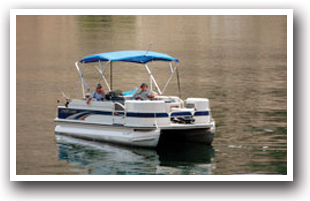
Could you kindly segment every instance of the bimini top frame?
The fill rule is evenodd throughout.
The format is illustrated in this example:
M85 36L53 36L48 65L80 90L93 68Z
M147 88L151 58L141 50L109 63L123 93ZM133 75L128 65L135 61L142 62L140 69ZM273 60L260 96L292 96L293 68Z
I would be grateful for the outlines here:
M143 64L146 70L150 77L150 89L152 92L153 88L152 84L153 82L159 94L162 95L165 91L171 80L174 74L177 73L177 79L179 92L180 94L180 87L178 71L177 64L179 60L170 56L166 54L148 51L120 51L116 52L112 52L90 55L85 57L81 60L75 63L77 69L80 76L83 96L85 99L85 86L88 92L90 91L89 86L85 80L83 76L84 69L85 67L85 63L99 62L99 67L97 69L101 76L98 82L100 83L101 80L103 80L107 86L109 91L113 90L112 89L112 62L115 61L130 62ZM147 63L153 61L165 61L169 62L170 74L169 78L162 91L159 87L156 81L152 72L148 66ZM109 64L110 68L110 84L108 83L104 74ZM78 62L83 64L82 68L78 67ZM104 66L102 66L102 62L106 62ZM172 62L176 63L173 67Z

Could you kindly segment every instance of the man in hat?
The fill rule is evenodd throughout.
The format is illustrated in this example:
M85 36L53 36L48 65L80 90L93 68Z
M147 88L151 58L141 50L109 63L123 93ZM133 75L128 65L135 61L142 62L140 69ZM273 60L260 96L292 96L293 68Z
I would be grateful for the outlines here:
M95 99L98 101L104 101L105 93L103 89L102 88L101 84L100 83L96 86L96 90L90 95L92 96L87 97L86 101L87 103L88 105L93 97Z
M132 97L135 99L139 99L144 100L155 97L157 94L154 92L150 92L152 91L148 90L148 85L146 83L142 83L140 87L142 89Z

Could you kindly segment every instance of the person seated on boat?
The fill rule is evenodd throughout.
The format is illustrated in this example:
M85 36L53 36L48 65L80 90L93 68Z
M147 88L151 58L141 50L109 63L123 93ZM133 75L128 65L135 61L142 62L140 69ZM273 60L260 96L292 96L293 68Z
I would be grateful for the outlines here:
M133 96L134 99L138 99L145 100L152 98L153 98L158 95L154 92L150 92L152 91L148 90L148 85L146 83L142 83L140 87L141 90Z
M89 104L91 100L92 99L96 99L98 101L104 101L105 93L103 89L102 88L101 84L100 83L96 86L96 90L86 99L87 104Z

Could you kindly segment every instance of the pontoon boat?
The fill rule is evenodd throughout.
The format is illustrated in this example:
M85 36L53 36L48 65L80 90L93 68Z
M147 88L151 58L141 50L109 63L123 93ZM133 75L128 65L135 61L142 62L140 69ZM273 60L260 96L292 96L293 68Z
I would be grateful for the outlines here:
M162 143L177 142L184 141L211 144L215 134L215 123L211 116L209 101L207 98L188 98L184 100L176 96L170 96L164 95L166 89L172 78L176 74L179 92L180 88L178 65L179 60L166 54L148 51L119 51L115 52L103 53L87 56L75 63L75 65L81 79L82 95L82 99L76 99L68 100L65 106L58 106L58 113L55 120L56 124L55 133L63 134L86 139L110 142L115 143L133 146L148 147L155 147ZM112 63L128 62L141 64L146 70L149 76L150 91L156 90L157 96L146 100L136 99L133 98L138 88L121 94L119 90L113 90L112 85ZM86 101L87 95L91 90L84 77L85 64L94 63L99 63L98 71L100 75L99 83L104 82L108 90L106 98L102 101L91 100L88 105ZM160 61L167 62L169 67L170 75L163 89L160 89L148 64L156 61ZM108 83L105 72L110 67L110 78Z

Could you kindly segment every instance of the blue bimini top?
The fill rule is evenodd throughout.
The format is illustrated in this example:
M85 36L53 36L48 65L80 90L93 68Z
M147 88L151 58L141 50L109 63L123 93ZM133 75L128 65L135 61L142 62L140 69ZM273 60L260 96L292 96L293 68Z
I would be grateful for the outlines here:
M147 63L151 61L172 61L179 62L179 60L170 56L166 54L148 51L135 51L131 50L133 51L121 51L113 52L101 53L87 56L80 60L81 63L86 63L104 61L121 61L126 62L143 63Z

